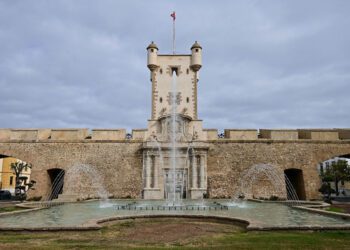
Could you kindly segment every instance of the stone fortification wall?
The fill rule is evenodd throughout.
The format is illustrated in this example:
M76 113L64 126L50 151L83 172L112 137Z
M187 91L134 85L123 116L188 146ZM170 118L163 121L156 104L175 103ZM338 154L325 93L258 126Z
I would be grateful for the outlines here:
M299 169L303 171L306 199L318 199L320 196L318 189L321 183L317 169L318 163L340 155L350 154L350 141L320 141L304 140L284 141L272 140L238 141L224 139L210 142L207 165L209 194L210 197L230 197L240 186L240 182L243 172L253 166L259 164L268 164L280 170L293 169ZM271 189L264 186L260 187L260 193L255 197L271 197Z
M140 196L142 185L142 158L140 151L142 143L135 141L131 142L125 141L105 142L86 142L82 141L68 142L25 142L0 142L0 154L15 157L33 164L31 178L37 181L35 191L31 191L31 196L46 196L51 188L51 181L49 176L47 170L58 168L66 171L74 167L85 164L95 169L101 176L100 180L110 196L122 198L129 197L135 198ZM76 177L76 181L78 188L80 183L87 182ZM89 189L85 190L78 189L79 191L89 193ZM96 180L99 178L93 174L92 178ZM70 177L66 175L65 180Z
M254 129L225 129L224 135L226 139L239 140L251 140L262 139L283 140L316 140L327 141L346 140L350 140L350 129L262 129L258 130Z
M72 166L82 164L88 164L97 170L108 193L116 197L125 197L140 198L142 187L142 146L144 130L133 130L133 139L126 139L126 130L118 129L113 130L105 129L94 130L80 129L0 129L0 155L12 156L33 164L32 179L37 181L36 190L30 195L35 196L44 196L50 189L50 180L47 170L57 168L67 170ZM317 170L317 164L325 160L341 155L350 154L350 129L333 129L331 130L259 130L225 130L225 138L218 138L216 130L204 130L208 137L206 142L210 145L207 164L209 197L230 197L240 184L241 175L247 169L257 164L269 164L281 170L293 168L302 170L304 179L306 199L319 199L320 180ZM267 180L260 180L260 188L255 188L258 197L263 195L270 196L271 192Z
M87 128L81 129L77 129L71 128L73 129L0 129L0 141L43 141L47 140L58 141L72 141L89 139L98 141L113 140L124 140L126 137L126 129L94 129L90 132Z

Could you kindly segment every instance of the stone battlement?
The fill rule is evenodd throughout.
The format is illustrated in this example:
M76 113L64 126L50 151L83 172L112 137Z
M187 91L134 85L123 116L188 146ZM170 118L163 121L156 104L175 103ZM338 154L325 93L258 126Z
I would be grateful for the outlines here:
M94 129L90 130L86 128L78 129L73 128L63 129L48 129L0 129L0 142L9 141L29 141L33 142L38 141L58 141L62 142L79 141L105 141L136 140L146 140L146 135L147 129L133 129L131 135L127 134L125 129ZM204 138L208 141L219 140L237 140L241 141L264 140L281 140L285 141L306 140L329 141L350 140L350 129L341 129L258 129L224 129L224 136L218 136L218 129L203 129Z

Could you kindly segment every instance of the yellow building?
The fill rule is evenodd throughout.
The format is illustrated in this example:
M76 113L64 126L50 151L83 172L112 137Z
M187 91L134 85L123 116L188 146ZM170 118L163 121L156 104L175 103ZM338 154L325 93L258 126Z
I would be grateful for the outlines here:
M4 159L0 158L0 190L2 190L2 168L3 160Z
M16 177L11 168L11 163L14 163L21 160L11 157L7 157L0 159L0 189L3 190L7 190L11 192L11 194L14 194L15 190L16 181ZM27 177L27 178L23 184L28 183L29 183L30 179L31 170L29 167L26 171L24 170L20 176Z

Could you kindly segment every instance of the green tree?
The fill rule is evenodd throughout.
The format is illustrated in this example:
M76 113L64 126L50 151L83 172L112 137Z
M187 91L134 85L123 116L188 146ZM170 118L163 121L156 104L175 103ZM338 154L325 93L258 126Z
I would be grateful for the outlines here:
M322 181L327 183L330 184L330 182L334 182L335 186L335 190L337 197L339 194L339 182L342 181L342 182L350 180L350 167L347 161L345 160L337 160L339 161L335 161L321 173Z
M24 200L26 197L26 192L30 189L32 189L36 182L32 180L28 183L24 183L27 179L27 177L21 176L22 172L32 168L32 165L28 163L21 161L16 161L15 163L11 163L11 168L15 176L15 196L21 200Z

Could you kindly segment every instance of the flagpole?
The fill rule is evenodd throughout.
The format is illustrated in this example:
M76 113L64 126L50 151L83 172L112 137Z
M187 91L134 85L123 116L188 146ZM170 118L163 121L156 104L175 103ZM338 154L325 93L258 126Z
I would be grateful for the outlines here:
M173 55L175 55L175 16L173 19ZM174 13L175 15L175 12Z

